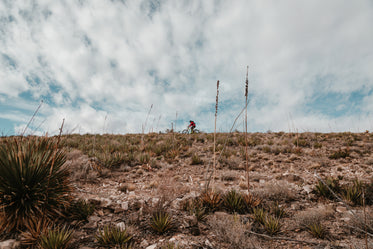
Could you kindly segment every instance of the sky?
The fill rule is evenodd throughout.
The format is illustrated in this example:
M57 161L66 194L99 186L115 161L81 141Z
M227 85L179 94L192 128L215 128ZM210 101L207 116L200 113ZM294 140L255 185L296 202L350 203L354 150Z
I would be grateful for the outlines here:
M33 135L56 134L64 121L63 133L122 134L148 132L163 132L172 127L179 131L185 128L190 120L194 120L201 131L214 132L217 84L220 80L217 120L217 131L244 130L244 116L240 115L234 127L234 121L245 106L245 88L246 70L248 65L249 101L247 109L248 132L280 131L291 132L362 132L373 129L373 1L369 0L282 0L153 0L0 0L0 135L35 134Z

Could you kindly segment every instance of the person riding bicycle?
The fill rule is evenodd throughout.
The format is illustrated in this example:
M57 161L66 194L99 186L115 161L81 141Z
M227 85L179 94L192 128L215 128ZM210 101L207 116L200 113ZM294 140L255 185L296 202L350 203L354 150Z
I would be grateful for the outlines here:
M190 120L189 122L190 122L189 126L187 127L191 129L191 133L194 133L194 128L195 130L196 125L194 121Z

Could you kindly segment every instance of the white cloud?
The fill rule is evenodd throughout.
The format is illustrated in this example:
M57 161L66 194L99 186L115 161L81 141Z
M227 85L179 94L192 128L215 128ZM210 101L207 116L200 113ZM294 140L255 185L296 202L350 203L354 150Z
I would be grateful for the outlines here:
M335 129L350 129L353 123L346 121L353 118L347 116L336 119L323 113L309 114L304 107L313 99L315 94L332 92L346 94L356 91L370 92L373 88L373 50L373 32L370 26L373 21L373 4L369 1L297 1L162 1L124 1L40 1L26 3L22 1L11 1L0 3L0 43L3 48L0 52L1 99L15 98L25 91L30 91L32 98L22 101L35 104L42 99L49 99L48 106L41 114L47 121L42 125L46 131L55 132L62 118L66 118L66 124L69 130L79 126L80 132L140 132L150 106L154 104L150 119L155 120L161 115L160 129L170 128L177 111L181 120L194 119L203 130L212 131L216 89L216 79L221 81L220 98L222 102L219 125L226 131L243 105L246 65L250 65L250 92L252 96L250 115L253 130L284 130L288 125L290 112L296 124L305 129L328 130L328 123L343 120L343 125ZM371 94L365 97L361 123L369 127L369 119L366 115L371 109ZM14 67L1 57L1 53L14 60Z

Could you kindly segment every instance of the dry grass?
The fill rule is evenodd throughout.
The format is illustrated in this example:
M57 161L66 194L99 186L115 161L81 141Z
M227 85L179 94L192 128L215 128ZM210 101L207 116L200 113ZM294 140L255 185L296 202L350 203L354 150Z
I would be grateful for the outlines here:
M248 236L245 232L251 230L250 224L243 224L240 220L239 216L219 215L220 216L214 215L208 219L208 223L212 230L220 241L226 244L228 249L229 248L246 249L259 248L258 241L254 238Z

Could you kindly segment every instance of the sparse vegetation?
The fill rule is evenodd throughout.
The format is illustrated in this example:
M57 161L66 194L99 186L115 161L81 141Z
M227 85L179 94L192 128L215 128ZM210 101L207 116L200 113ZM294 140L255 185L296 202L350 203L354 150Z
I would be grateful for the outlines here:
M56 138L21 137L0 138L0 170L7 173L7 178L0 172L0 190L8 190L0 193L0 224L3 230L0 234L0 242L11 237L21 241L23 247L34 248L40 247L42 235L45 240L49 230L65 230L72 233L69 242L70 248L87 246L104 248L145 248L157 243L157 248L282 248L303 247L306 243L341 245L356 242L358 247L364 247L365 235L370 246L373 223L372 215L373 193L371 142L372 134L274 133L248 133L248 169L250 173L250 190L247 189L245 145L245 133L237 131L229 134L216 133L216 168L210 184L206 184L210 175L206 173L208 167L212 173L213 134L182 135L177 133L116 135L62 135L59 145ZM26 193L38 192L33 196L40 199L36 202L29 201L26 207L38 207L34 209L21 208L8 199L18 193ZM44 245L49 248L58 241L58 236L53 234ZM25 173L26 165L34 165L23 178L15 177L17 171ZM39 147L38 142L49 141L48 149ZM62 173L58 177L54 176L54 171L58 167ZM48 189L48 180L53 160L54 164ZM9 186L23 191L9 191ZM20 188L22 179L27 187ZM1 165L12 165L9 169ZM31 173L35 167L38 173ZM36 187L28 189L33 183ZM7 170L18 168L23 170Z
M124 230L118 227L112 226L106 226L102 229L104 230L99 230L97 235L96 236L97 241L99 245L104 246L116 247L115 246L122 248L126 248L127 249L132 248L133 242L133 237L125 228Z

